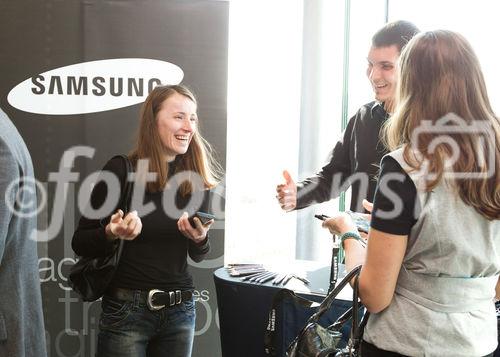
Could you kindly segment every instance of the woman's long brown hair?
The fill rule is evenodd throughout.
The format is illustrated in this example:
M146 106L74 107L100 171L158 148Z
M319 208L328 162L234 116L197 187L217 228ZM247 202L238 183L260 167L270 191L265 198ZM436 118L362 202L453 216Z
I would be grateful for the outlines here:
M396 110L384 127L383 138L387 147L392 151L404 145L404 159L413 169L420 170L425 160L427 173L434 174L433 178L426 182L426 188L429 192L444 178L450 169L455 173L475 173L477 177L463 177L451 176L461 198L465 203L474 207L477 212L491 220L500 218L500 123L489 102L485 83L478 59L466 39L457 33L443 30L437 30L419 34L412 39L402 52L399 63L399 82L396 97ZM446 160L456 153L458 147L459 155L450 168L446 168ZM445 128L447 138L453 141L453 145L443 140L443 133L435 128ZM422 155L419 159L414 155L415 149ZM427 120L428 127L423 127L423 120ZM457 122L466 124L458 127Z
M175 173L169 173L167 163L164 157L164 148L158 132L156 117L161 108L162 103L171 96L177 93L186 97L197 104L196 98L188 88L182 85L156 86L144 102L141 110L139 128L135 147L129 155L134 165L141 159L149 159L149 172L157 174L156 181L147 183L147 191L152 192L163 191L167 183L169 177L178 172L197 173L203 181L203 187L196 189L208 189L214 187L220 179L222 169L215 159L211 146L201 135L197 129L194 133L186 153L176 157ZM180 194L185 195L192 193L195 188L189 179L180 184Z

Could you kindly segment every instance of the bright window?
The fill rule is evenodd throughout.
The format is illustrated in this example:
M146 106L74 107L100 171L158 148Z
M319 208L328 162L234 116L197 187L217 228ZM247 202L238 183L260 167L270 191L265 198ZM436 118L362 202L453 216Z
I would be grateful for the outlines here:
M284 214L275 200L275 186L281 179L281 171L288 167L296 177L298 158L299 124L301 95L300 91L301 75L303 0L253 0L249 1L232 1L230 5L229 40L227 155L226 168L225 263L246 261L271 262L275 260L288 261L294 257L296 220L295 214Z
M422 30L446 29L456 31L464 35L471 44L479 58L487 84L489 97L496 114L500 113L500 77L500 69L498 65L497 46L499 33L498 28L498 15L500 11L500 2L493 0L460 1L452 0L421 0L417 1L399 0L389 2L389 20L404 19L414 22Z
M330 152L341 135L344 64L345 2L326 0L258 0L254 1L232 1L230 5L229 47L228 122L226 197L225 263L238 261L289 262L295 259L304 259L329 261L331 257L331 237L313 217L316 212L328 214L338 210L338 199L297 212L286 213L281 210L275 198L275 186L282 181L282 169L288 169L296 181L314 174L326 163ZM353 16L351 27L357 31L350 43L350 55L355 61L349 73L349 97L354 98L355 106L349 105L348 116L352 116L358 107L371 99L370 88L365 76L366 56L372 31L383 24L386 1L378 0L352 6L358 17Z

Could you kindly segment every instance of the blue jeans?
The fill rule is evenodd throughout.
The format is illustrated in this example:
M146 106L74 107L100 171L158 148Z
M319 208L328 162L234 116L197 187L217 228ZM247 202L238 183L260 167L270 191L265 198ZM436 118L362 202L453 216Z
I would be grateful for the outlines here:
M151 312L146 305L140 302L137 295L133 302L124 302L104 295L102 303L102 311L99 324L100 330L98 336L97 357L191 357L195 325L195 305L193 299L175 306Z

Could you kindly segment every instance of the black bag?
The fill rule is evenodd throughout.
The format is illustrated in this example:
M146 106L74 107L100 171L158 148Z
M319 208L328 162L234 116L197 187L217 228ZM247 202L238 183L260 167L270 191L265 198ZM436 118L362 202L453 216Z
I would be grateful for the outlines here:
M306 325L289 347L287 351L287 357L319 357L334 356L338 357L347 356L358 356L359 349L362 337L363 331L367 321L368 313L365 314L361 323L359 323L359 313L360 303L358 297L358 279L361 266L354 269L346 275L342 281L333 289L323 301L319 307L317 312L310 317ZM355 278L355 283L353 289L353 298L352 307L345 312L336 322L327 327L323 327L319 322L320 317L329 310L336 297L339 293L349 282L353 278ZM341 348L337 346L342 336L340 330L345 323L352 319L351 336L348 344L346 348Z
M266 329L264 335L264 351L267 356L276 357L284 357L289 346L299 333L308 320L317 310L324 298L324 296L312 294L305 297L298 295L293 291L285 288L280 290L274 295L271 308L268 315L268 319ZM327 312L320 317L319 322L322 326L327 326L335 322L341 316L352 306L352 302L343 300L334 299L330 308ZM332 248L332 259L330 267L330 273L328 293L334 289L341 269L339 262L339 255L340 247L339 242L334 241ZM342 336L338 342L337 346L342 348L346 346L349 339L351 327L350 320L341 327L340 331Z
M83 301L94 301L103 296L105 291L112 279L117 267L123 250L124 240L118 238L114 249L110 255L103 257L82 257L71 267L68 280L72 289L80 295ZM128 174L132 172L132 164L126 155L119 155L123 160L126 167L126 175L122 184L121 197L118 206L125 213L129 212L130 201L132 190L132 184L128 179Z
M324 298L324 296L312 294L308 294L307 297L302 296L289 289L281 289L274 295L264 335L264 346L266 356L275 357L281 357L285 356L286 350L308 321L308 320L317 310ZM325 326L332 324L352 306L352 302L348 301L335 299L332 304L331 308L320 318L319 323ZM342 337L339 342L338 346L344 347L347 343L350 335L350 321L341 328Z

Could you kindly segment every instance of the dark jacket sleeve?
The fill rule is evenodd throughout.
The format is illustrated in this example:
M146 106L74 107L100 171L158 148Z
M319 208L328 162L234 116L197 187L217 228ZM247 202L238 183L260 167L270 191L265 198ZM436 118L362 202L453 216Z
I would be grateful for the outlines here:
M203 260L210 250L210 245L208 232L207 235L205 239L201 244L197 244L191 240L189 240L188 253L191 259L195 262L200 262Z
M112 252L117 242L113 242L106 239L104 222L116 209L100 219L93 219L87 218L84 211L79 221L78 227L74 233L72 240L72 247L75 253L79 256L91 257L106 256ZM117 156L108 161L101 172L107 171L116 175L120 183L120 193L122 193L122 188L125 182L126 168L122 160ZM89 204L92 208L97 209L103 205L106 200L108 192L107 184L103 181L98 180L92 191Z
M347 190L346 182L351 174L351 167L350 150L355 121L359 115L359 111L355 116L351 118L343 134L342 139L338 141L331 154L329 163L322 168L316 175L297 183L297 209L300 209L311 205L311 204L324 202L339 196L341 192Z

